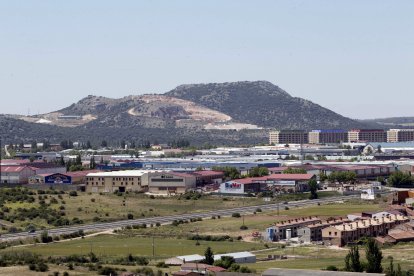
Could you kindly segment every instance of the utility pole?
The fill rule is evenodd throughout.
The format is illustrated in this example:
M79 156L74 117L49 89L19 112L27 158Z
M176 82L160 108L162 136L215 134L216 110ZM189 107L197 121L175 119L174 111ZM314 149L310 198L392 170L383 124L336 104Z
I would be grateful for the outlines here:
M154 236L152 236L152 254L154 258L155 256L155 247L154 240Z

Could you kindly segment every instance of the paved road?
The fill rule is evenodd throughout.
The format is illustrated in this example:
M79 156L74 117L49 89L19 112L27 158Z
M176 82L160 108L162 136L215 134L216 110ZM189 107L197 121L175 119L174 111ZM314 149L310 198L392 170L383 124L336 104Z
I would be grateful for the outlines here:
M59 235L72 233L80 230L87 231L102 231L124 227L125 226L143 224L157 224L155 223L166 224L171 223L175 220L187 220L197 218L210 218L213 216L230 216L236 212L241 214L252 213L258 208L262 209L263 211L276 210L279 208L283 210L285 206L292 207L296 207L310 205L315 205L319 203L323 204L344 200L346 199L359 198L359 195L351 195L349 196L343 196L312 200L294 201L286 203L275 203L251 206L240 207L228 209L184 214L169 216L147 218L100 223L81 225L75 225L66 227L49 229L47 230L50 235ZM19 233L3 234L0 238L0 240L9 240L26 238L40 235L42 231L38 231L34 233L20 232Z

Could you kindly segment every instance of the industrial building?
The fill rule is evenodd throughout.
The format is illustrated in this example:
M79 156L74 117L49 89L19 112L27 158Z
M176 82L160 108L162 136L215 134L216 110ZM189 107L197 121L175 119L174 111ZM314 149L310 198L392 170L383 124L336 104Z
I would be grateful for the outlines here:
M329 144L347 142L348 140L348 131L344 130L312 130L309 134L309 143L312 144Z
M29 177L28 182L30 184L85 184L86 182L86 178L88 174L93 173L100 172L97 170L86 170L84 171L80 171L61 173L36 174L36 175Z
M317 176L310 174L276 174L272 175L259 177L236 179L225 182L220 185L220 190L219 190L221 194L236 194L238 195L252 193L257 193L270 190L275 191L292 192L302 192L308 190L308 183L311 179L315 179Z
M142 170L128 170L126 171L100 172L93 173L89 173L86 178L85 188L86 192L100 192L109 193L117 191L121 192L132 191L136 191L140 192L148 190L149 176L154 174L161 173L156 171Z
M363 141L368 142L386 142L387 140L387 133L382 129L353 129L348 131L348 141L351 142L359 142Z
M269 134L269 144L307 144L309 140L308 139L308 132L307 132L303 130L282 130L278 131L271 131Z
M35 169L29 166L2 166L4 165L0 166L1 172L1 184L24 184L28 183L28 179L36 174L36 173Z
M149 192L152 193L168 195L173 194L182 194L186 192L195 188L196 186L196 176L192 174L187 173L165 172L160 173L152 174L148 177L148 184Z
M393 143L398 142L403 142L414 141L414 129L391 129L387 131L387 142Z

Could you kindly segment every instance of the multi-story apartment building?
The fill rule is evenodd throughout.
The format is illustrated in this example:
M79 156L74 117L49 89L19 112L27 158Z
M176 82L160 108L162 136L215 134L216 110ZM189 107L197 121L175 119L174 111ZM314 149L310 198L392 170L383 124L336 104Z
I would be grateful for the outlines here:
M404 216L398 215L389 215L379 218L373 218L355 221L350 223L346 223L338 225L326 227L327 228L322 229L322 238L325 244L340 246L343 246L347 244L355 241L363 237L374 237L386 235L390 229L399 224L404 223L409 221L409 218Z
M335 143L348 142L348 131L344 130L312 130L309 134L309 143L312 144L316 144Z
M386 142L387 140L387 133L382 129L353 129L349 131L348 132L348 141L351 142L357 142L361 141L372 142Z
M269 134L269 143L272 144L307 144L309 141L308 136L308 132L307 132L303 130L281 130L279 131L271 131Z
M334 219L323 221L319 223L314 223L303 227L298 229L298 235L299 241L306 243L308 243L318 241L322 241L322 229L326 228L330 226L338 225L351 222L349 219L345 218L337 218L339 219L334 218Z
M387 131L387 142L401 142L414 141L414 129L391 129Z

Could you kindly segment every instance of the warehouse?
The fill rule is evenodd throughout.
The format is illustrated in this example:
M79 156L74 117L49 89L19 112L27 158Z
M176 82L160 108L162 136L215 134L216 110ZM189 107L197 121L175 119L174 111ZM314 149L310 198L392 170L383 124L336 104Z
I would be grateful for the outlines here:
M272 175L260 177L237 179L228 181L224 183L220 184L219 192L223 194L238 194L257 193L270 190L274 191L283 192L302 192L308 190L308 183L311 179L315 179L317 176L310 174L272 174Z
M143 192L148 190L149 176L156 175L162 172L159 171L141 170L129 170L125 171L99 172L94 173L90 173L86 176L86 180L85 187L86 192L100 192L109 193L119 191L119 192L134 191Z
M34 176L36 173L35 169L29 166L2 166L4 165L0 166L1 170L1 183L4 184L27 184L28 182L29 177Z
M165 172L161 172L163 173L155 174L149 176L149 181L148 185L150 193L161 194L165 195L176 194L182 194L190 190L195 189L196 185L196 176L192 174L187 173Z

